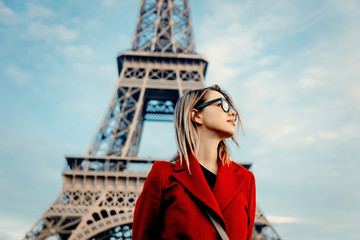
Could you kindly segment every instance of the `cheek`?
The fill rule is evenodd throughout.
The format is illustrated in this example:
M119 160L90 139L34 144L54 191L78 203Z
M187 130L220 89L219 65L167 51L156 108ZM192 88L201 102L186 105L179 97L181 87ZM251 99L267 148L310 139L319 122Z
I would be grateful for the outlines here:
M218 113L214 112L216 113L212 113L205 116L204 120L204 124L210 128L219 129L219 130L223 128L227 124L226 120L227 120L224 115L225 114Z

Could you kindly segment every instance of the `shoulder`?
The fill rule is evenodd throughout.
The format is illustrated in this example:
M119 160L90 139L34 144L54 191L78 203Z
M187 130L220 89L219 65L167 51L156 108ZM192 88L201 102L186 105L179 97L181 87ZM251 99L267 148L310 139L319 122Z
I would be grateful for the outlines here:
M173 171L174 165L173 163L166 161L156 161L152 166L152 167L149 173L148 177L151 177L155 175L163 175L169 172Z
M145 184L149 186L161 186L163 182L163 179L168 175L171 170L169 169L173 169L172 163L165 161L158 161L154 162L149 173L148 174L145 181Z
M248 195L255 194L255 184L256 186L254 174L250 171L241 165L237 163L233 162L230 163L230 168L232 168L235 173L246 177L244 178L243 178L245 186L246 191L250 194Z
M243 175L245 175L252 179L254 179L254 174L250 171L241 165L233 161L231 161L230 164L230 168L235 172L238 174Z
M152 167L148 175L147 176L146 181L149 186L158 186L162 188L163 188L164 184L165 184L166 180L173 170L174 166L174 164L170 162L166 161L156 161L152 166Z
M174 164L170 162L166 161L157 161L153 164L152 169L160 170L164 171L162 170L169 170L174 168Z

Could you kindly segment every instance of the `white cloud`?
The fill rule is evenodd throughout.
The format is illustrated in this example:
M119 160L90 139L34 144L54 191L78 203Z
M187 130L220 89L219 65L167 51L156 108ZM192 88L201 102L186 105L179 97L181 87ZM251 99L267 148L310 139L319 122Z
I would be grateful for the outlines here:
M358 11L360 7L360 2L356 0L349 0L345 2L339 1L329 1L328 4L330 4L333 9L336 9L337 12L341 13L342 16L351 21L355 21L359 22L359 16Z
M308 15L312 10L298 8L300 1L292 6L284 1L269 2L239 1L217 1L213 0L201 11L206 11L210 8L212 12L203 21L199 31L194 34L202 38L198 46L210 62L206 84L212 81L225 85L241 103L245 121L246 135L240 152L245 155L244 160L255 162L253 169L258 172L259 195L275 196L273 201L269 201L263 205L277 206L285 212L303 211L302 205L311 211L315 210L324 219L324 213L333 211L340 221L347 219L338 215L344 206L337 204L338 208L329 207L334 201L331 197L331 191L335 189L331 182L333 173L339 174L337 179L358 180L355 170L347 171L347 166L356 166L357 152L346 151L351 143L357 150L360 128L359 122L360 96L359 69L360 54L358 43L360 39L357 29L359 4L354 1L331 1L330 4L339 6L340 15L333 14L336 10L323 8L317 2L314 9L319 9ZM72 89L77 93L78 99L59 102L64 113L75 112L87 119L96 127L109 101L113 88L105 88L106 81L116 81L116 66L98 66L98 62L94 63L77 61L69 61L69 74L75 73ZM66 26L35 22L27 22L25 26L33 27L32 37L53 43L66 42L67 46L61 46L62 53L69 57L95 59L94 46L69 42L82 37L77 31ZM305 239L317 239L317 236L305 237L316 231L322 234L326 221L309 223L307 213L300 213L304 215L284 216L265 215L273 223L280 223L278 231L281 236L281 228L286 229L287 224L303 229L304 236L292 236L290 232L288 238ZM19 79L18 84L28 86L37 76L29 74L19 66L4 72L13 79ZM316 203L321 203L319 210L312 197L303 192L306 187L314 187L323 173L328 177L320 181L323 185L318 195ZM0 0L0 17L16 18L16 14ZM82 23L82 30L96 29L100 26L91 20L80 18L74 20ZM89 87L95 79L102 79L101 86ZM340 190L346 192L355 192L347 184ZM303 198L288 202L289 197L297 194ZM6 149L10 140L4 138L2 146ZM116 2L104 0L104 4L111 7ZM34 19L42 20L41 16L34 11ZM2 230L12 231L9 226L4 224ZM44 18L52 18L45 10ZM296 200L301 200L301 207L298 208ZM324 18L326 12L334 18ZM108 25L104 22L100 22L102 28ZM94 99L94 93L98 94L99 99ZM356 203L356 198L347 198ZM64 31L67 37L60 37ZM19 240L23 236L12 237ZM35 138L41 135L36 131ZM353 21L350 25L345 19ZM266 189L261 187L265 185L270 187ZM293 205L288 208L282 205ZM55 21L62 22L62 18Z
M290 10L289 12L285 12L283 8L282 11L284 12L278 13L271 12L270 7L270 12L260 16L252 23L252 27L256 27L255 28L254 30L259 32L260 31L269 32L278 31L284 29L285 29L293 22L296 15L290 15Z
M69 42L75 40L78 36L78 32L75 30L69 30L69 29L62 25L57 24L53 25L47 25L41 22L32 22L28 27L28 31L35 39L40 40L45 40L49 42L53 42L57 41L64 42Z
M202 45L198 46L201 53L205 53L210 62L208 75L207 79L210 84L220 82L226 85L235 82L239 81L239 77L243 76L266 67L272 66L280 57L276 54L272 53L267 54L263 52L269 43L280 37L278 32L285 29L291 29L291 25L298 19L298 14L295 7L285 2L270 3L264 2L260 4L248 1L242 2L225 1L219 2L210 0L208 5L212 10L214 14L205 16L200 27L200 38L204 39ZM260 13L253 10L261 8Z
M274 64L280 60L278 56L266 55L268 56L261 56L257 59L253 60L255 61L255 66L260 67L266 67L270 66Z
M349 239L352 240L356 240L360 239L360 233L353 233L355 234L351 234Z
M7 66L5 69L5 73L14 80L16 84L22 87L32 85L32 80L31 74L28 73L18 68L17 66L11 65L12 66Z
M360 123L357 121L353 121L355 122L349 123L345 125L341 128L341 133L342 133L344 137L348 138L359 137L360 129Z
M311 136L308 136L304 138L304 141L308 143L312 143L315 142L315 138Z
M359 85L357 86L356 86L352 88L349 89L349 95L354 101L355 104L356 102L359 103L360 101L360 85Z
M26 232L30 230L31 226L29 223L20 218L18 219L12 219L7 216L6 218L2 219L0 219L0 237L5 240L10 240L21 239L25 237Z
M70 58L73 59L91 60L95 55L95 51L90 47L86 45L74 46L76 45L66 45L63 50L65 55Z
M85 23L85 28L90 31L99 30L101 28L102 24L98 21L91 19L93 20L90 20L86 22Z
M266 215L266 218L272 223L277 224L294 223L300 223L301 221L301 219L293 217L285 216L270 215Z
M229 81L237 75L247 71L249 66L244 61L252 58L258 55L258 51L262 48L262 43L254 38L251 34L245 33L241 26L237 24L233 24L227 27L215 30L211 23L206 23L208 29L212 29L213 37L202 45L200 51L205 53L211 64L210 66L210 70L215 69L215 71L211 72L210 77L219 81Z
M39 5L28 4L27 15L28 18L31 19L45 19L50 18L54 16L54 12L50 9Z
M19 19L17 15L11 8L7 7L3 0L0 0L0 22L7 24L11 24L15 23L19 21Z
M333 140L338 138L338 134L333 132L322 131L317 134L321 137L320 138L327 140Z
M252 73L247 79L243 79L240 85L245 90L244 93L245 94L244 98L247 99L250 103L258 105L260 107L265 107L270 104L269 100L273 103L281 104L285 106L292 101L293 97L289 82L283 80L278 77L279 72L268 70ZM263 103L266 102L266 105Z
M249 67L249 63L243 62L257 56L259 51L262 47L262 41L257 39L253 34L247 31L244 26L235 21L231 21L237 14L232 15L231 12L241 8L237 8L228 4L217 5L219 4L214 2L210 6L218 6L213 16L206 16L202 22L200 28L200 37L206 39L202 45L198 46L199 50L197 51L205 53L210 63L209 67L208 80L218 82L231 82L232 79L238 75L247 71Z
M324 77L328 75L329 73L328 71L320 67L311 66L307 68L303 71L305 75L307 75L319 77Z
M332 76L332 72L321 67L317 67L311 66L309 67L304 69L303 72L302 77L300 77L299 82L300 86L304 87L305 88L313 89L318 87L322 87L328 83L326 80L327 79Z
M301 78L299 81L300 85L306 88L314 88L320 85L318 80L317 79L305 77L306 78Z
M23 24L28 24L32 22L33 20L46 19L53 17L55 15L53 11L49 8L44 7L39 5L29 4L27 4L27 9L26 13L20 16L4 3L3 0L0 0L0 22L10 25Z
M355 108L354 103L360 99L360 85L357 80L360 72L356 63L360 61L360 53L357 43L360 39L360 34L354 32L356 24L347 31L334 36L328 35L310 42L308 46L304 40L306 52L299 47L293 55L277 55L276 49L272 49L272 44L279 40L286 44L294 44L285 40L289 37L293 41L292 34L298 38L300 33L310 36L312 30L327 19L334 9L327 5L322 5L311 11L300 13L307 7L299 4L291 6L283 0L276 3L262 3L257 6L249 2L233 3L226 1L220 2L210 1L209 7L213 10L213 15L204 16L200 29L200 37L204 39L199 51L205 53L210 63L207 78L207 84L219 83L229 89L235 100L240 99L247 102L242 104L246 113L245 127L249 127L248 131L256 134L260 146L256 151L253 156L261 157L273 152L271 148L280 146L286 151L295 151L300 148L310 146L316 142L323 144L327 144L332 141L339 141L342 134L340 130L344 123L340 120L349 113L350 109ZM344 130L349 136L353 131L352 126ZM334 128L335 123L338 127Z
M32 74L29 73L20 69L20 68L14 65L10 65L5 67L4 72L8 77L9 75L11 81L15 83L17 86L21 87L25 87L33 93L37 95L41 93L39 87L34 83Z
M272 136L269 138L270 142L277 142L286 140L290 136L292 137L301 131L298 130L301 129L297 126L293 125L283 125L285 126L280 126L274 131Z

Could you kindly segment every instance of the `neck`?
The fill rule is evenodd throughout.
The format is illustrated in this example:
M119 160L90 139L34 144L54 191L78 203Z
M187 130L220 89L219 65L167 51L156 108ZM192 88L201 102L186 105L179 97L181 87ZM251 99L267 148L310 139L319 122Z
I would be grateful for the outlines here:
M215 174L217 174L218 170L218 152L217 150L220 140L216 138L212 138L208 136L205 136L200 134L199 137L199 142L197 154L196 158L200 164Z

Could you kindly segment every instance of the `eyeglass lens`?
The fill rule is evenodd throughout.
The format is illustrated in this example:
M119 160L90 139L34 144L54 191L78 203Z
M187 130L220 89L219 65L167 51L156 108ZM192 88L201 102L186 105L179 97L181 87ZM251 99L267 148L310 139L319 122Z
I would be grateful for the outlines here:
M228 102L227 101L222 99L221 101L221 105L224 111L227 112L230 110L230 106Z
M226 112L229 112L231 108L232 109L235 111L235 114L234 120L236 121L238 116L237 112L236 112L233 107L231 107L229 103L228 104L227 100L223 99L221 99L221 105L222 109Z

